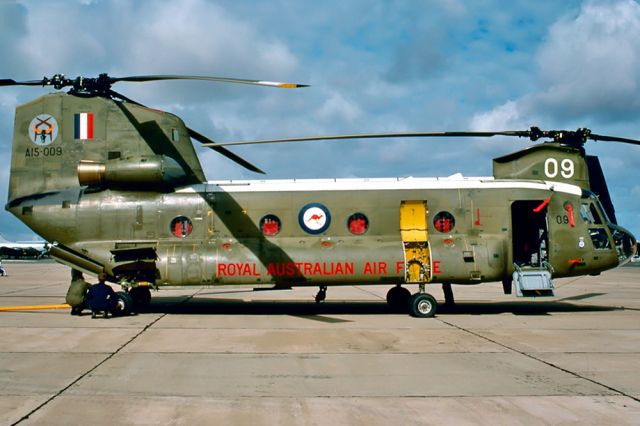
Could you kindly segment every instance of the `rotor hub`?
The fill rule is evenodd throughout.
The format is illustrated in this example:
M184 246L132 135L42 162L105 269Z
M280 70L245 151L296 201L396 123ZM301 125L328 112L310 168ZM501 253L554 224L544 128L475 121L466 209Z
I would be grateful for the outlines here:
M56 74L51 78L44 77L42 81L42 86L53 86L55 89L60 90L66 87L71 87L70 93L95 95L104 96L108 95L113 81L106 73L102 73L96 78L87 78L80 76L73 79L66 78L64 74Z
M557 130L542 130L537 127L531 127L529 131L529 136L530 140L535 141L541 138L548 138L553 139L553 142L574 147L582 147L588 140L591 134L591 130L587 128L580 128L575 131Z

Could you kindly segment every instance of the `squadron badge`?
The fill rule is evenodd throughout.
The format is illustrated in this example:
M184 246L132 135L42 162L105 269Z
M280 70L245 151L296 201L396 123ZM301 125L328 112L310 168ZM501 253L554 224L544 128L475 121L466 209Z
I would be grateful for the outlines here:
M37 145L42 146L50 145L58 137L58 123L52 115L46 114L40 114L31 120L28 131L30 139Z

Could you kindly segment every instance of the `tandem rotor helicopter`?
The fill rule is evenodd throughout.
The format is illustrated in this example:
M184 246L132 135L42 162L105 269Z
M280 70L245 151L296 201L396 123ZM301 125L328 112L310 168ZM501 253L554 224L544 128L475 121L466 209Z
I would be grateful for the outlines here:
M525 131L453 132L351 135L254 141L219 144L190 128L176 115L147 107L112 90L114 83L187 79L291 88L304 85L228 78L162 75L114 78L102 73L98 78L67 79L62 75L31 81L0 80L0 86L52 86L58 90L16 108L8 199L5 208L51 244L50 256L78 272L107 275L109 281L120 285L118 309L124 314L150 303L151 290L171 286L247 286L277 289L305 286L319 286L316 301L325 299L327 286L353 284L388 285L387 302L417 317L432 317L437 311L437 300L425 291L433 284L474 284L502 280L505 293L524 297L553 295L553 278L596 274L630 261L637 242L632 234L618 225L598 157L585 154L584 145L589 140L640 144L638 140L592 134L590 130L546 131L533 127ZM323 139L402 137L491 137L496 135L522 137L544 142L493 160L493 177L467 179L459 174L444 178L207 181L193 146L193 139L253 172L263 173L259 168L228 150L225 146ZM412 296L406 285L417 285L418 291Z

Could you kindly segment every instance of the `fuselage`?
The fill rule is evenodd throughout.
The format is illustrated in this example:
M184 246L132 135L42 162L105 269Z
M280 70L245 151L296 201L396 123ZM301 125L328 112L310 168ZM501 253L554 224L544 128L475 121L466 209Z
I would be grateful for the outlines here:
M428 256L426 281L468 284L500 280L510 275L518 265L551 268L554 277L593 274L616 266L630 257L633 237L608 222L596 198L577 186L559 182L484 178L466 178L456 175L448 178L424 178L220 181L187 186L168 193L110 190L88 191L84 188L70 189L24 201L9 209L39 234L74 254L101 265L114 278L122 281L149 280L158 285L232 285L275 286L341 284L395 284L405 282L407 262L406 244L400 231L401 203L409 201L424 201ZM152 262L153 273L140 274Z

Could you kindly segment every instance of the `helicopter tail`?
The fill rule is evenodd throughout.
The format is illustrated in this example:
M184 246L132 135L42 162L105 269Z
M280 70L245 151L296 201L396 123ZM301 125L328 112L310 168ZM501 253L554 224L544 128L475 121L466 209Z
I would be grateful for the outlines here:
M19 106L16 110L9 191L9 206L14 205L21 200L35 198L72 188L80 187L134 189L152 188L158 190L203 181L205 177L184 123L177 117L171 114L128 103L97 96L83 96L58 92L43 96L30 103Z

